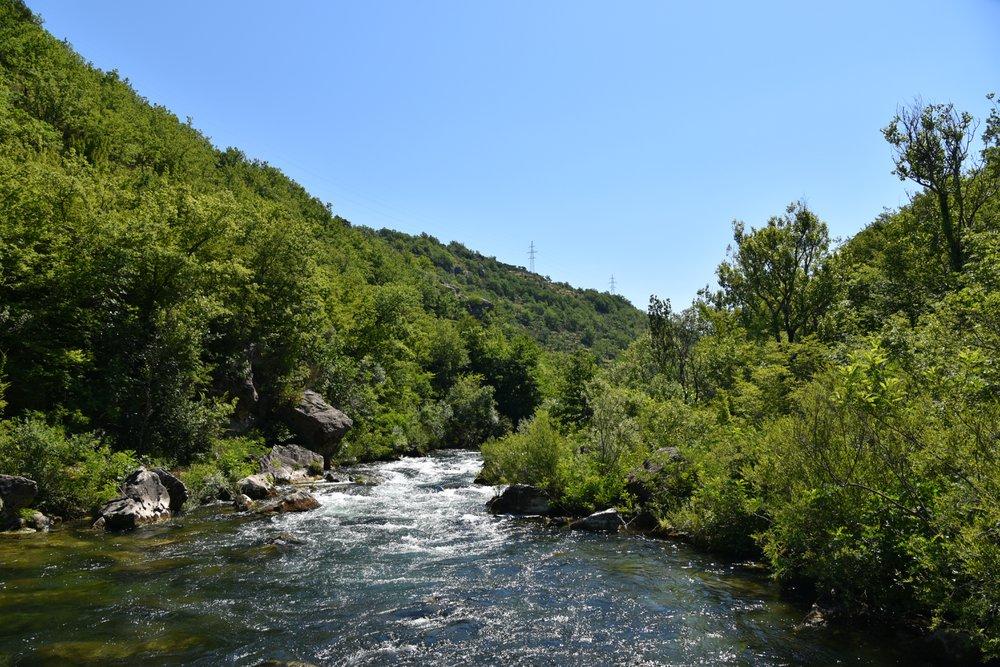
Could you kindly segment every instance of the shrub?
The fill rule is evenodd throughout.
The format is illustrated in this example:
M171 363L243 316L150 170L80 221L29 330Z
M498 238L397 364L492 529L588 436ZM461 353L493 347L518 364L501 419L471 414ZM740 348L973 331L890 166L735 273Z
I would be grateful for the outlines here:
M67 434L64 428L47 423L40 415L34 414L22 418L0 422L0 473L26 476L38 484L38 495L35 505L44 512L68 518L83 516L117 495L119 482L137 466L138 462L132 452L112 452L106 443L93 433Z
M238 480L249 475L259 472L258 459L265 454L267 450L262 439L253 437L236 437L215 440L209 451L200 455L190 467L180 475L188 488L191 499L205 502L216 498L222 489L230 490Z

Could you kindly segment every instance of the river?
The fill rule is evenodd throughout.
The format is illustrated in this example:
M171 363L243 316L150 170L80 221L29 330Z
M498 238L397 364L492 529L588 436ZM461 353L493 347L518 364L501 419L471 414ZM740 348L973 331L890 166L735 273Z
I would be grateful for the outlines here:
M742 566L720 562L678 543L634 536L589 534L488 515L483 508L494 489L471 484L482 463L477 452L450 451L357 468L384 481L374 486L319 485L315 491L323 506L311 512L267 518L241 516L218 508L202 508L173 521L129 535L104 535L82 528L0 539L0 664L254 664L272 659L339 665L458 664L604 665L609 664L914 664L891 639L859 631L795 628L807 611L782 600L763 574ZM280 533L290 533L303 543L271 543Z

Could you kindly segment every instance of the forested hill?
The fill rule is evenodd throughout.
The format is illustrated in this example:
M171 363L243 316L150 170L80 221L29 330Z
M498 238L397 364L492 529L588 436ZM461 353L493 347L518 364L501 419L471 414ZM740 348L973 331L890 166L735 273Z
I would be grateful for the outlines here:
M373 457L445 444L472 444L513 427L541 403L547 371L580 344L607 358L625 345L643 323L640 313L619 298L552 283L454 246L354 227L276 169L233 148L219 150L190 124L139 96L117 72L101 72L43 29L41 21L17 0L0 0L0 410L0 473L45 475L29 467L51 462L53 470L76 465L104 447L169 461L224 460L236 422L246 431L248 420L266 431L267 417L311 387L349 414L356 424L346 441L345 456Z
M444 285L460 296L470 312L489 313L503 321L515 323L526 330L531 336L550 349L568 351L586 347L602 358L610 358L629 345L646 326L645 315L623 297L590 289L575 288L566 283L556 282L518 266L503 263L492 257L487 257L456 242L445 245L432 236L425 234L414 236L393 230L383 229L373 233L401 252L427 258Z

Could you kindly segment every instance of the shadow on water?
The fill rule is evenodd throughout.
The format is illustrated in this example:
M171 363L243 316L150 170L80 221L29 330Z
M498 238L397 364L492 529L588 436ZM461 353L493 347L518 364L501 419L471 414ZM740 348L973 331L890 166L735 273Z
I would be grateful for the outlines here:
M471 484L482 462L476 452L450 451L357 469L385 480L377 486L322 485L315 490L323 506L311 513L252 519L221 508L202 509L168 523L124 536L101 535L79 527L0 540L0 664L254 664L266 659L303 660L319 664L689 664L914 664L913 657L887 637L843 630L795 629L806 610L782 600L761 572L711 559L679 544L633 536L584 534L488 516L482 507L493 490ZM292 532L302 543L270 543L279 532Z

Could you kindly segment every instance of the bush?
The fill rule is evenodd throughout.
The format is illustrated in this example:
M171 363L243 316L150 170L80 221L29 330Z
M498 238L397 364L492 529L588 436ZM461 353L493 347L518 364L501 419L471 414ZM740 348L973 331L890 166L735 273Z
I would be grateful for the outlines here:
M116 496L119 484L124 477L139 465L132 452L113 452L97 435L90 433L69 435L62 427L49 424L38 414L22 418L0 422L0 474L22 475L37 482L39 491L35 506L44 512L67 518L75 518L88 514L100 505Z
M449 389L446 400L451 412L446 427L445 441L448 446L459 447L474 447L479 445L498 434L500 421L494 397L494 390L492 386L482 384L482 378L477 375L465 375L458 378L454 385Z
M251 437L236 437L215 440L209 451L200 455L192 465L180 475L187 487L191 498L201 502L206 502L217 498L220 491L232 489L236 481L259 471L258 459L266 453L267 449L262 439Z
M555 497L560 496L563 488L562 477L564 466L562 460L572 456L573 445L570 439L560 432L557 421L545 410L539 410L533 418L522 423L517 432L486 443L482 447L485 474L493 481L500 483L521 483L534 485L547 490Z

